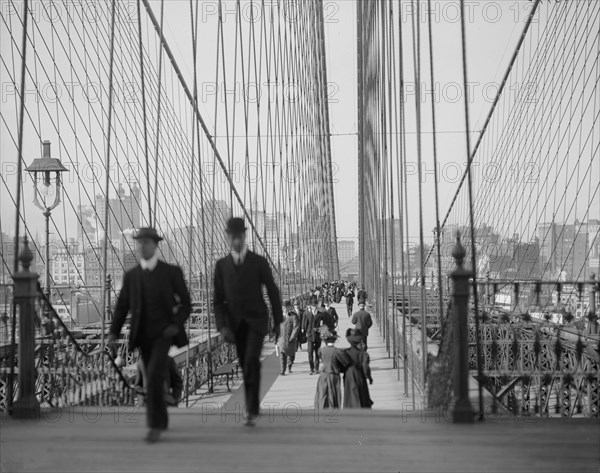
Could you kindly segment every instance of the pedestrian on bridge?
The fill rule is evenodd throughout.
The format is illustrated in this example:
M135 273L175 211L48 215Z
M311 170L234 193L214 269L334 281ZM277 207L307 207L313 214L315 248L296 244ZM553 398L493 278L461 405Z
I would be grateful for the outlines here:
M373 381L370 368L370 358L368 353L362 349L363 334L360 329L353 329L349 328L346 333L346 338L351 346L345 350L347 354L352 361L352 365L348 368L344 374L344 385L343 408L371 408L373 402L370 397L367 379L371 385Z
M299 331L299 326L297 314L292 305L290 300L286 300L284 303L284 307L287 314L282 327L278 345L279 351L281 369L280 374L285 375L287 367L290 374L292 371L292 366L294 362L297 348L297 339Z
M239 362L242 368L246 402L246 426L254 426L259 414L260 399L259 394L261 371L260 358L265 337L268 333L270 320L267 306L263 297L263 286L266 288L273 315L272 329L277 342L279 337L283 314L280 294L267 259L249 250L246 246L246 227L243 218L232 217L228 220L226 230L229 240L231 253L217 261L214 272L214 286L213 303L216 325L226 341L235 344Z
M315 409L322 409L341 408L342 402L342 391L340 374L344 372L352 363L351 359L345 351L337 348L334 345L338 337L336 331L330 331L327 326L323 326L320 331L321 338L325 341L326 345L319 349L318 355L322 363L315 396Z
M324 322L323 312L317 307L318 301L317 296L312 296L310 300L308 309L305 311L302 329L306 336L307 340L307 347L310 370L311 375L315 374L319 369L319 362L318 351L321 345L320 329Z
M326 315L325 320L325 324L329 327L330 331L336 330L338 325L339 317L335 308L331 306L331 300L327 299L325 301L325 313Z
M365 351L368 349L367 344L367 339L370 328L373 324L372 318L370 313L365 310L366 304L364 301L359 301L359 310L352 316L351 323L355 325L355 329L361 330L363 337L363 348Z
M151 443L158 441L162 432L168 428L167 406L164 394L164 384L169 362L168 351L173 344L179 347L187 345L188 341L184 325L191 312L191 301L181 268L169 264L159 260L157 254L158 244L162 239L154 228L141 228L134 238L137 242L140 259L140 264L125 273L121 290L115 308L108 341L109 347L113 348L129 313L131 313L130 348L139 347L146 373L146 411L149 430L145 440Z
M298 321L298 329L299 327L297 338L297 349L302 349L302 345L307 342L306 334L302 329L303 325L305 308L303 306L305 305L300 301L304 300L302 296L294 299L293 303L293 307L294 311L297 315Z
M352 290L348 290L347 294L346 295L346 303L348 315L348 317L351 317L352 315L354 300L354 294Z
M367 297L367 293L363 286L361 286L357 293L357 300L360 305L361 302L365 302L366 304Z

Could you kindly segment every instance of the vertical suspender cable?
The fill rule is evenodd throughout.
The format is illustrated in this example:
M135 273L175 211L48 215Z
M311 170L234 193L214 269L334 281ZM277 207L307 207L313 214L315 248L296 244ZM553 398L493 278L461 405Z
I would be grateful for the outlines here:
M418 1L417 0L416 19L416 29L413 16L413 38L417 37L414 43L416 50L414 57L416 90L416 117L417 139L418 183L419 219L419 245L420 277L418 282L420 289L421 332L422 354L422 368L423 372L422 387L425 388L425 381L427 365L427 327L425 285L425 279L424 250L422 196L422 160L421 137L421 120L420 97L420 69L421 65L420 52L420 10Z
M14 248L13 275L18 271L19 259L19 240L21 212L20 212L22 185L23 139L25 96L27 45L28 21L28 9L29 4L28 0L24 0L23 9L22 59L21 70L20 95L19 112L18 146L17 179L15 218L15 233ZM11 408L13 403L13 392L15 368L16 332L16 304L13 297L12 311L11 332L10 371L9 383L7 387L8 407Z
M110 202L109 197L111 148L113 99L114 87L113 80L114 58L115 21L116 7L116 0L112 0L111 11L111 31L109 61L109 89L108 106L107 141L105 171L106 172L105 187L105 206L104 221L103 262L102 297L102 304L100 308L102 312L101 327L102 332L101 339L101 349L103 353L105 349L105 339L106 307L107 277L109 226L109 208ZM104 364L101 369L104 370Z
M159 170L158 170L160 142L160 128L161 108L162 100L161 102L162 90L162 73L163 49L161 46L159 54L158 80L157 91L158 96L157 109L156 137L155 152L155 166L154 199L153 211L154 211L153 225L157 226L156 220L157 208L157 196L158 178ZM164 0L161 0L161 9L160 30L163 31L164 11Z
M443 318L443 304L441 256L440 226L439 211L438 173L437 149L436 128L435 100L432 100L432 128L434 175L435 201L436 233L436 239L435 243L437 250L438 295L440 328L441 331L443 326L442 320ZM431 0L428 0L428 18L430 74L431 91L435 85L434 77L433 56L432 31L431 6Z
M465 98L464 103L465 107L466 139L466 146L468 166L467 167L468 189L469 214L470 226L471 248L471 256L473 287L473 293L475 314L476 348L478 379L479 415L480 420L484 419L482 388L482 382L481 349L479 327L478 292L477 285L477 272L475 246L475 237L473 207L472 184L470 153L470 139L469 106L467 86L466 43L464 12L464 0L461 0L461 25L462 47L462 56L463 78L465 94Z
M139 49L140 63L140 69L142 101L143 120L144 138L145 165L146 171L147 195L148 215L147 219L149 227L153 227L151 194L150 175L149 164L148 141L147 119L146 96L145 82L144 63L142 35L141 10L140 0L137 0L138 26Z

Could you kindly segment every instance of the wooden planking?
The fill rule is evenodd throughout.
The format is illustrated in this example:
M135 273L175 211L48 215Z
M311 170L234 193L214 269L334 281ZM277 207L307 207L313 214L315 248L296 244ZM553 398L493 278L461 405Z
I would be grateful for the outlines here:
M240 416L235 413L224 414L188 409L171 410L170 428L160 443L150 446L141 441L146 432L144 411L90 408L63 410L61 415L46 413L40 422L3 419L0 431L1 448L0 469L7 472L29 471L94 472L117 471L137 472L306 471L351 472L380 471L455 471L468 472L491 471L597 472L599 465L598 443L600 428L597 420L535 419L526 422L509 419L464 425L453 424L436 417L385 411L346 410L315 416L314 411L297 413L266 410L255 429L244 427Z

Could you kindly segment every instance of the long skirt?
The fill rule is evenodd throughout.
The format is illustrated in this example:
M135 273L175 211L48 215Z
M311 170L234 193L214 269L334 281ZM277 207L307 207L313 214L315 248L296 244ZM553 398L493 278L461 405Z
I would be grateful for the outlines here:
M355 366L350 366L344 375L344 399L343 408L371 408L373 403L370 397L369 390L366 378L362 371Z
M314 403L316 408L320 409L335 408L341 408L341 396L342 398L340 374L321 373L318 380Z

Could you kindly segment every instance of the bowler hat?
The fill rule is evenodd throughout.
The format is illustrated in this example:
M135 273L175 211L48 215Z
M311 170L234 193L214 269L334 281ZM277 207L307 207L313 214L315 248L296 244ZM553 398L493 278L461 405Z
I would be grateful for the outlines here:
M156 242L162 241L163 237L159 236L156 229L155 228L147 227L141 227L133 238L137 240L138 239L149 238L155 241Z
M310 299L309 304L312 305L317 305L318 301L317 297L313 295L313 296L310 297Z
M247 229L243 219L238 217L232 217L227 221L227 225L226 232L230 234L240 234L244 233Z
M284 307L288 308L292 306L292 303L290 299L285 299L283 303Z
M346 338L349 343L360 343L363 339L363 334L361 329L355 329L349 328L346 332Z

